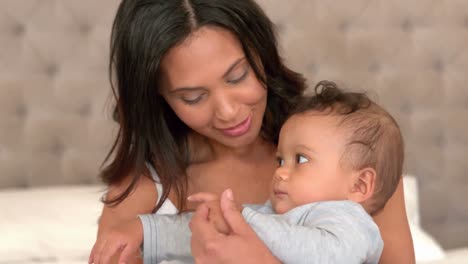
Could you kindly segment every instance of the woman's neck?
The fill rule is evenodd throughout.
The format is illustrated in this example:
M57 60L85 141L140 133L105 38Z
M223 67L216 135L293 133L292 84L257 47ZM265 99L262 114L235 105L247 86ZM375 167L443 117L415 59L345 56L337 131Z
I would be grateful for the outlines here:
M274 155L276 151L276 146L272 143L268 142L261 137L257 137L255 141L247 145L239 147L232 147L224 145L212 140L207 139L199 135L195 135L190 138L190 151L193 163L197 163L222 159L251 160L256 160Z
M235 192L237 200L243 203L262 203L268 199L270 182L277 163L275 158L276 150L276 146L260 138L248 146L241 148L228 148L224 146L212 145L207 139L197 135L192 135L189 139L190 145L189 145L191 160L186 172L188 177L188 194L200 192L210 192L219 194L227 188L231 188ZM173 191L170 197L171 201L176 202L176 197ZM190 209L192 205L188 205Z

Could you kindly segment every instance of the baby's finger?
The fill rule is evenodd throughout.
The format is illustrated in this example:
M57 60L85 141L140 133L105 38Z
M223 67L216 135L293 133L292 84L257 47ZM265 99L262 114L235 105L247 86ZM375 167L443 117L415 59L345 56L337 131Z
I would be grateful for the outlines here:
M119 262L117 263L122 264L129 263L131 258L135 257L135 254L138 247L136 247L130 244L127 244L123 249L120 255Z
M207 202L219 200L219 196L213 193L207 192L200 192L189 196L187 199L188 201L197 202Z
M202 204L198 206L195 211L190 222L189 223L189 227L193 233L193 231L192 228L200 222L208 221L209 209L206 204Z
M189 226L191 230L192 234L192 242L195 241L201 245L206 245L208 241L219 238L220 235L224 235L216 230L214 224L209 221L208 219L209 209L205 204L201 204L197 209L193 216Z
M88 264L93 264L94 262L94 256L95 252L96 244L95 244L92 249L89 256L88 260Z
M103 242L97 242L93 249L93 261L92 263L96 264L100 264L101 254L101 253L107 242L107 238L106 240L103 240Z
M106 247L102 251L99 264L108 264L110 261L113 255L114 255L120 250L126 246L126 243L119 241L118 242L108 243L107 243Z

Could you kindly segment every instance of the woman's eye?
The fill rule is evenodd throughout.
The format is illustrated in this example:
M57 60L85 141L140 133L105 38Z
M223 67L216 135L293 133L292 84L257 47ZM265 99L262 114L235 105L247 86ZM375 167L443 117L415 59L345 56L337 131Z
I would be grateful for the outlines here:
M189 105L192 105L197 103L202 99L202 95L200 95L200 96L188 98L182 97L180 98L184 101L183 102Z
M296 162L299 164L304 163L309 161L308 158L302 155L298 154L297 156L296 154Z
M277 160L278 164L280 167L284 165L284 160L283 159L278 157Z
M249 71L245 70L242 75L236 78L227 80L228 83L232 84L236 84L240 82L246 78L248 74L248 72Z

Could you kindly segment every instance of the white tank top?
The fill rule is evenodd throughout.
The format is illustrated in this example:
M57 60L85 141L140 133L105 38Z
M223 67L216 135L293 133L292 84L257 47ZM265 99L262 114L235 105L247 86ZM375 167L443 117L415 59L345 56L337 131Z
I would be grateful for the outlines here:
M158 195L157 201L156 204L158 203L161 198L161 196L163 192L163 188L158 175L156 171L152 165L148 163L146 165L150 172L152 178L154 179ZM176 214L179 212L178 211L175 205L168 199L166 199L156 213L157 214Z

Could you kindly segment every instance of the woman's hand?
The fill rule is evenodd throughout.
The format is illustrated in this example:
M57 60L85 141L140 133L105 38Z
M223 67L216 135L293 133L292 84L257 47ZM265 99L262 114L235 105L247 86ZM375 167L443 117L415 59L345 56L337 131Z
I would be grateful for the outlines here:
M219 195L213 193L205 192L199 192L188 197L188 201L193 202L197 202L205 204L206 207L208 207L208 214L207 218L210 223L214 226L217 231L224 234L228 235L232 231L225 220L221 210L220 204Z
M228 189L221 195L220 204L222 213L227 224L232 231L228 235L218 232L213 224L209 220L209 207L205 204L201 204L197 209L191 220L190 227L192 234L191 244L192 248L192 254L196 263L208 264L213 263L280 263L271 253L246 222L234 200L232 190Z
M409 227L405 206L403 186L403 180L401 180L395 192L389 200L382 211L373 218L379 228L385 245L380 259L379 264L400 263L411 264L415 263L415 257L412 239Z
M143 227L140 219L137 218L112 228L100 235L94 245L89 258L88 263L101 264L109 264L111 261L111 257L120 251L120 257L118 263L129 263L135 255L138 255L140 245L143 241Z

